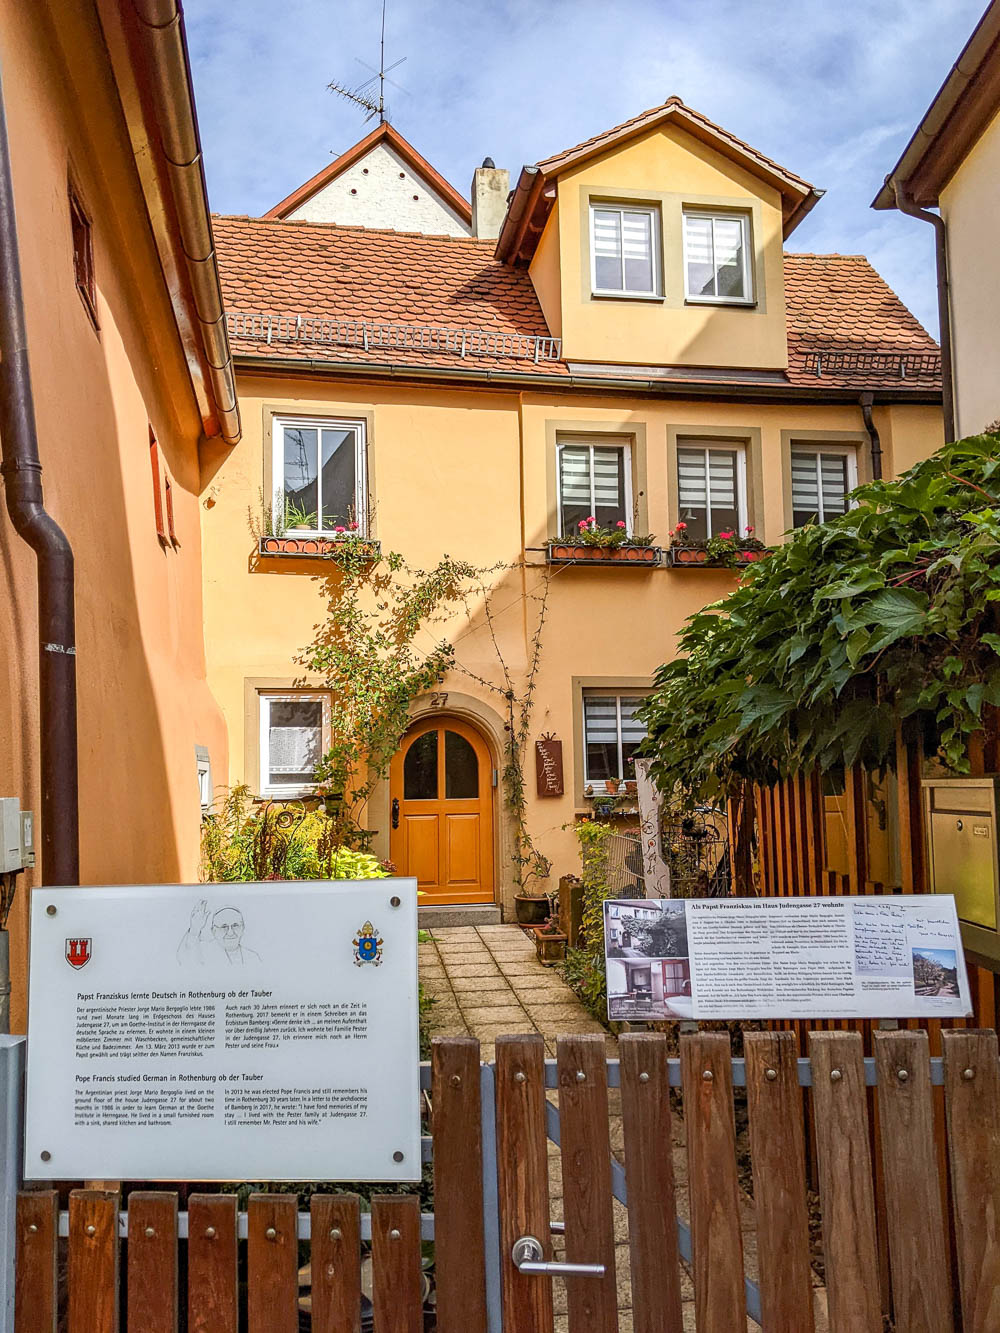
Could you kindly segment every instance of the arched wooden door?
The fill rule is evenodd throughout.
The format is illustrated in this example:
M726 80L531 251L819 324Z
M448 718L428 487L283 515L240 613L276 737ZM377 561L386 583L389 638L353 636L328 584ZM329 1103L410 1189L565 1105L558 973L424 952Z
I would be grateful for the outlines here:
M391 833L389 854L398 874L417 877L421 905L490 902L494 899L493 800L492 761L483 737L473 728L456 717L425 718L409 730L390 768Z

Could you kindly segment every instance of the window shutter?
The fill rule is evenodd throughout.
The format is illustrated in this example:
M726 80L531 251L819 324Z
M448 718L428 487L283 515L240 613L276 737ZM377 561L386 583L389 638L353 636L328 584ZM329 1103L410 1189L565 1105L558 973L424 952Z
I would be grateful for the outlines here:
M586 743L591 744L617 744L617 720L616 699L612 697L591 696L584 699Z
M736 455L727 451L710 450L708 469L711 506L713 510L733 510L737 509L736 488Z
M820 509L816 464L817 454L798 451L793 451L791 460L792 474L792 506L794 511L819 515Z
M678 473L679 505L682 511L690 509L705 509L707 505L706 464L704 451L683 449L678 449Z
M590 449L586 446L577 446L563 445L560 450L560 486L562 502L566 506L580 506L589 507L591 498L590 477Z
M638 746L647 735L646 725L635 716L645 700L641 698L621 698L621 721L623 750Z
M610 507L617 507L619 502L623 455L622 450L617 448L594 448L594 482L595 506Z
M594 210L594 247L598 259L619 259L622 253L621 216L617 211L603 210Z
M820 454L820 469L824 519L846 512L847 504L847 460L843 454Z
M791 457L792 473L792 506L796 522L802 523L814 515L821 522L847 510L847 458L845 454L811 452L794 450Z

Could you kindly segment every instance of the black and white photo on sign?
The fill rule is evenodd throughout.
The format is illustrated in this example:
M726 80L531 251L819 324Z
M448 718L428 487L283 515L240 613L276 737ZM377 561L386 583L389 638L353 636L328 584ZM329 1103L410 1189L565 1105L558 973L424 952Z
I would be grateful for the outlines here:
M605 941L609 1019L616 1021L690 1018L693 1012L685 905L682 900L607 900L605 904Z
M688 958L688 946L685 904L683 900L606 900L604 905L605 913L605 947L608 958Z

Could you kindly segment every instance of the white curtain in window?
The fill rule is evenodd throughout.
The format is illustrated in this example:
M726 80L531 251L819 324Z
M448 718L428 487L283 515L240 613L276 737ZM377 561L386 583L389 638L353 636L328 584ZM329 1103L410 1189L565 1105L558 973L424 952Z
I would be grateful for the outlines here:
M606 744L617 745L618 738L617 721L617 700L613 697L590 696L584 699L586 740L588 744Z
M595 506L617 506L619 502L619 491L623 454L620 448L603 448L595 447L593 451L594 481L594 490Z
M647 733L645 725L635 716L645 700L641 698L622 698L620 702L621 714L621 727L623 747L636 746L644 739Z
M560 483L562 500L564 504L568 505L589 507L591 499L590 468L590 450L588 446L576 446L564 445L560 451Z
M272 726L269 730L269 767L272 773L302 773L315 768L320 756L320 727L278 727Z
M846 455L796 450L792 452L792 503L794 512L815 515L820 521L847 512L847 462Z
M681 510L694 509L706 509L710 497L712 509L736 509L736 459L734 453L723 451L678 449L678 460L679 503Z

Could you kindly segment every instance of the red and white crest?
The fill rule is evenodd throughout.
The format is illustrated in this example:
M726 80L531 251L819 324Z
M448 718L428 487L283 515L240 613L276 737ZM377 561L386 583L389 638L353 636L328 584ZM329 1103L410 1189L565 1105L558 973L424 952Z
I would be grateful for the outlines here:
M77 969L83 968L90 960L92 955L92 941L91 937L66 939L65 943L66 947L65 952L66 961L73 967Z

